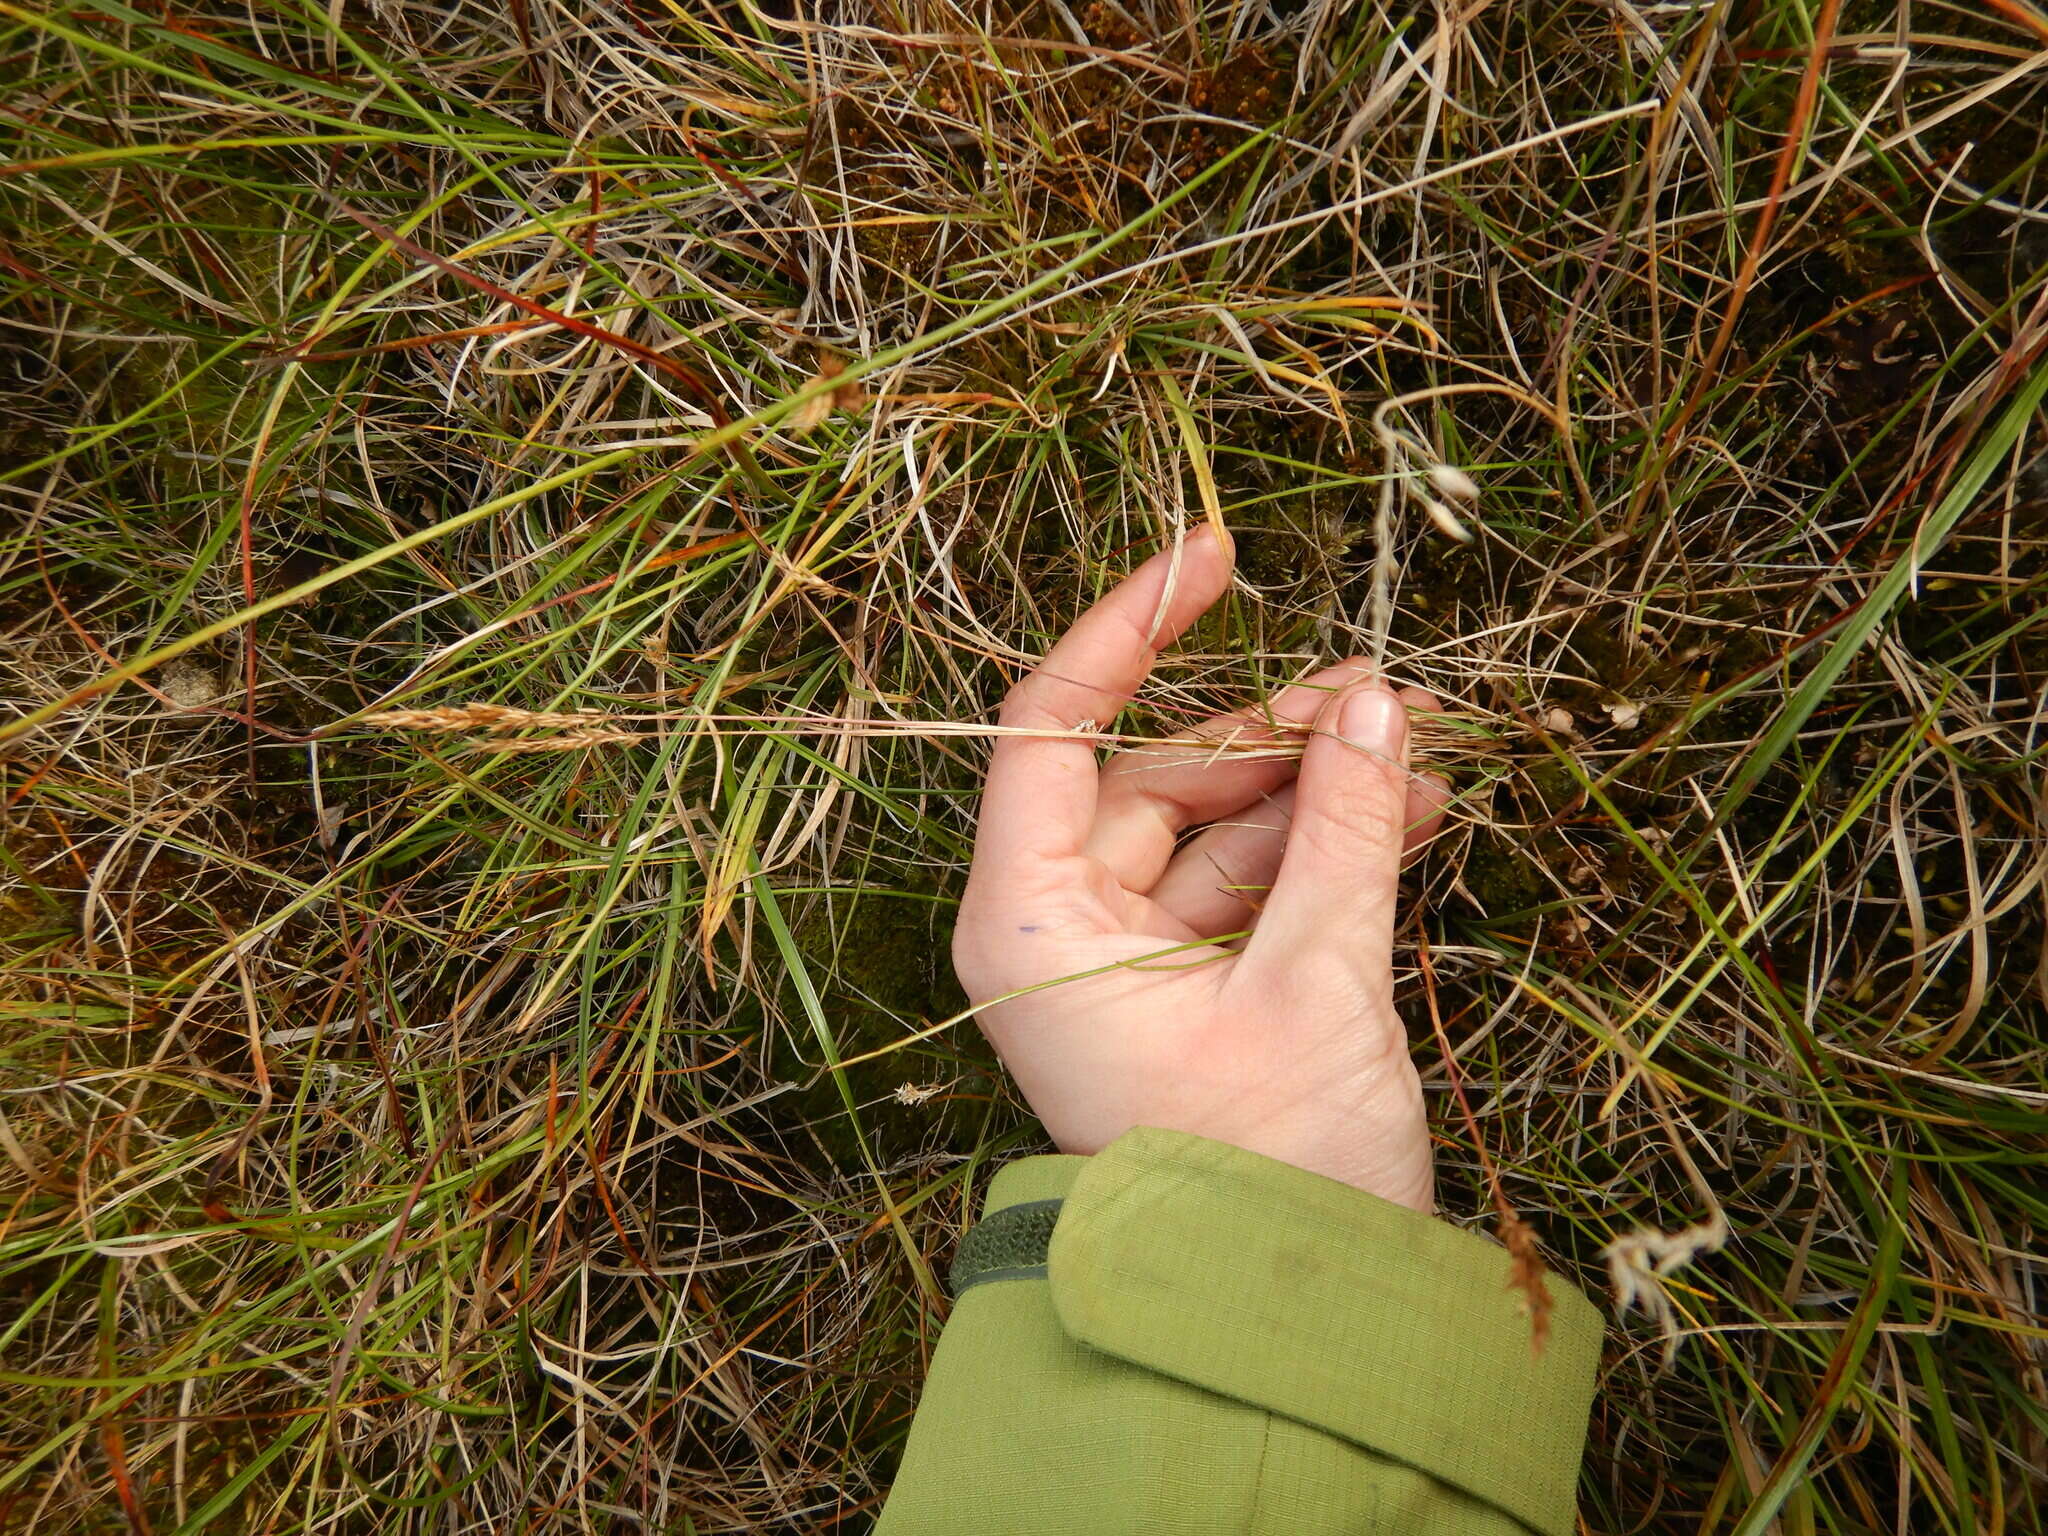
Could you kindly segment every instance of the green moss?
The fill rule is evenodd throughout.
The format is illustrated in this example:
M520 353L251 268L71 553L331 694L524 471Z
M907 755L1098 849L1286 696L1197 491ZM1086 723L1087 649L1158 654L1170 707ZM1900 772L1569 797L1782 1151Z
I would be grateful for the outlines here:
M841 1059L858 1057L900 1041L915 1031L960 1012L968 1005L952 973L949 950L953 905L933 897L937 882L913 877L905 883L926 889L874 891L818 899L795 925L795 937L823 1006ZM861 1166L863 1135L871 1155L888 1162L940 1141L971 1144L997 1091L993 1057L970 1022L930 1041L847 1067L841 1074L819 1073L820 1054L794 996L789 997L792 1039L777 1072L804 1085L788 1099L790 1119L808 1125L810 1136L839 1168ZM946 1085L930 1100L905 1104L895 1094L906 1085L921 1088ZM841 1076L859 1108L858 1126L846 1115Z
M1546 900L1547 888L1537 874L1527 850L1508 841L1504 836L1489 829L1481 831L1475 838L1462 869L1463 882L1489 918L1499 918L1532 908Z
M796 931L799 944L828 973L847 1006L847 1021L865 1035L899 1027L901 1020L952 1012L964 1005L947 957L953 905L933 899L936 882L912 879L923 890L872 892L820 899L806 923Z
M1580 781L1565 763L1553 757L1528 766L1525 775L1526 781L1539 797L1545 811L1554 812L1575 801L1582 792Z

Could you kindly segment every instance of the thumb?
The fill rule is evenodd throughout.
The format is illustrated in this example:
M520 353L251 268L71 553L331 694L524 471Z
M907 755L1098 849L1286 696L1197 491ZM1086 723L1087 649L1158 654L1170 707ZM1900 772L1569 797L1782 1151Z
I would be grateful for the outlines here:
M1343 691L1326 704L1302 758L1293 817L1280 867L1245 955L1255 971L1313 985L1323 978L1389 990L1395 914L1408 811L1408 715L1402 700L1384 685L1372 681Z

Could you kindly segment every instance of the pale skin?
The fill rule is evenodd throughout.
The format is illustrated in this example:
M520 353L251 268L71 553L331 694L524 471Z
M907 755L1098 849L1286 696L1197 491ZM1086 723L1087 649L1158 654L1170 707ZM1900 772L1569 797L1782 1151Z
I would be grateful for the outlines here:
M1393 1001L1393 943L1403 858L1435 834L1448 796L1442 783L1408 769L1409 712L1439 707L1425 691L1388 688L1359 657L1312 675L1259 704L1099 761L1095 741L1145 680L1158 656L1227 589L1233 558L1228 542L1205 530L1150 561L1086 612L1006 700L983 798L973 866L954 937L954 965L987 1034L1062 1151L1091 1154L1139 1124L1187 1132L1292 1163L1425 1212L1433 1209L1432 1159L1420 1084ZM1242 749L1274 735L1269 721L1314 726L1299 758Z

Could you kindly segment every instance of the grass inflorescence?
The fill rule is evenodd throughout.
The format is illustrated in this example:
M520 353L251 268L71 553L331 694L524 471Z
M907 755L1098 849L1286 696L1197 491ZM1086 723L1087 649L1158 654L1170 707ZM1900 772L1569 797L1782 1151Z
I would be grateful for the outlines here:
M975 1032L943 959L996 699L1051 636L1140 555L1207 521L1236 535L1239 585L1107 739L1167 732L1354 652L1451 701L1422 754L1459 792L1450 827L1421 863L1400 956L1453 1219L1502 1228L1523 1259L1620 1298L1584 1482L1589 1528L1696 1533L2024 1532L2046 1526L2048 845L2043 113L2048 17L2028 0L1514 5L718 4L24 5L0 2L0 497L0 1296L0 1526L44 1530L856 1530L881 1501L946 1304L937 1279L992 1166L1042 1143Z

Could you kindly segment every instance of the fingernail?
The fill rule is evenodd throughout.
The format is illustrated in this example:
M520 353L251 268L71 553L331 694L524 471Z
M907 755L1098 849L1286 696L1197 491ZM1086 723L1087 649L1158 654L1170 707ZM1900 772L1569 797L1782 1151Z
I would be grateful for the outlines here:
M1395 694L1383 687L1368 684L1353 688L1342 699L1338 724L1340 735L1351 744L1394 762L1404 761L1407 732L1407 711Z

